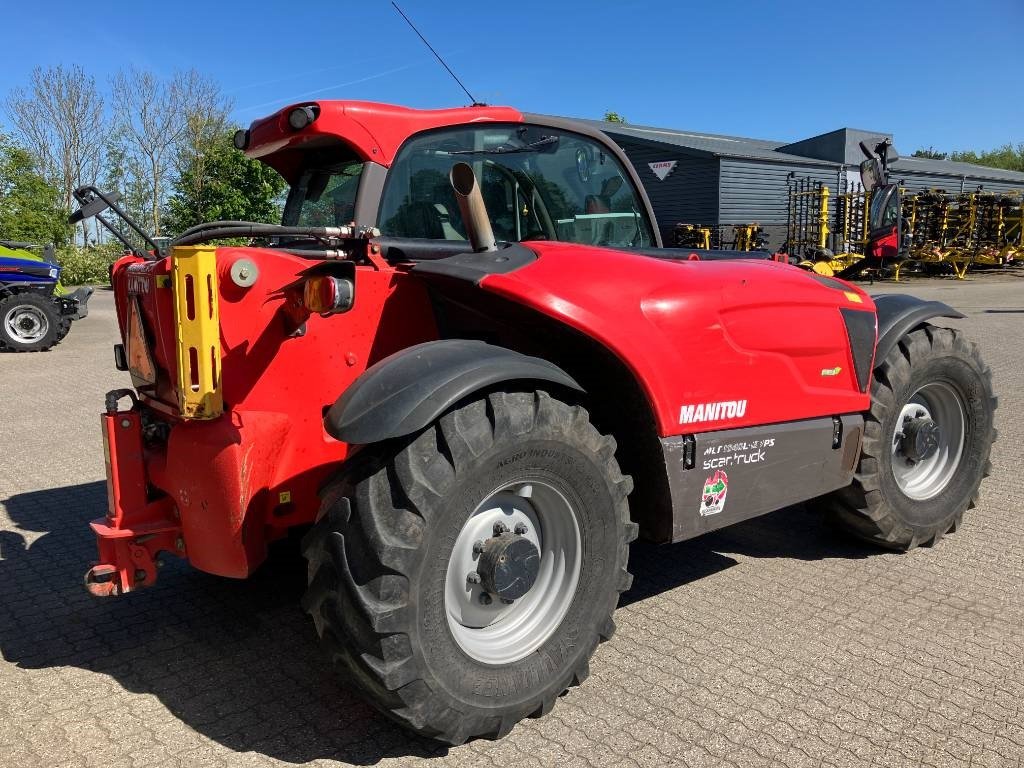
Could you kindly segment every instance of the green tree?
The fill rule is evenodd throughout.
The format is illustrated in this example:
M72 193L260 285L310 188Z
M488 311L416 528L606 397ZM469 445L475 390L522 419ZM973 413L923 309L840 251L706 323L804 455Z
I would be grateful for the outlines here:
M1015 146L1009 143L995 149L978 152L972 150L956 151L947 153L936 150L932 147L915 151L912 156L924 158L956 161L989 167L1024 172L1024 143L1020 143Z
M614 111L606 111L604 115L604 120L609 122L625 124L627 123L626 119L618 113Z
M205 151L194 153L182 169L174 184L168 207L169 230L179 232L201 222L226 219L265 222L274 222L280 218L281 211L279 200L285 186L284 180L272 169L259 162L248 158L232 145L234 128L222 132Z
M998 148L977 153L973 151L951 152L949 159L956 161L1015 171L1024 171L1024 143L1020 143L1015 146L1009 143Z
M67 223L68 211L62 203L62 192L46 180L35 157L4 134L0 134L0 238L44 244L48 243L65 244L71 235L71 229Z

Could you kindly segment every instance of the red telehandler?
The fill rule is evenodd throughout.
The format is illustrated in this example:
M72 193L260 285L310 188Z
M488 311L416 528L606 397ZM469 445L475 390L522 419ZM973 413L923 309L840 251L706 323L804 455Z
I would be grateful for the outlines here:
M491 106L425 111L371 103L322 101L291 106L236 134L236 146L276 169L291 185L281 224L216 221L180 233L168 251L125 256L112 271L122 342L115 346L116 364L131 374L134 389L109 392L102 420L110 509L92 524L101 554L85 581L95 595L121 595L155 583L158 555L178 555L205 572L244 579L265 560L268 544L301 527L310 580L303 602L334 665L377 707L410 728L450 743L504 736L522 717L544 715L567 688L583 681L596 645L611 636L617 597L629 587L628 545L638 534L657 542L676 542L798 502L812 502L858 536L899 551L932 544L959 526L988 471L995 404L988 368L962 333L928 321L963 316L944 304L898 295L870 297L860 288L770 259L665 248L644 190L624 154L604 134L579 124ZM90 216L106 209L102 193L85 190L79 199ZM224 238L261 238L259 247L214 246Z

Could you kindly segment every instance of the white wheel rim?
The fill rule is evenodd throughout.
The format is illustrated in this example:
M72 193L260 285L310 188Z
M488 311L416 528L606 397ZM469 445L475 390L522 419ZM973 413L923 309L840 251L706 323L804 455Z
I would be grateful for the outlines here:
M463 652L477 661L492 665L508 664L526 657L542 645L558 628L570 607L579 582L582 563L582 541L576 512L563 493L544 480L530 478L501 487L486 498L476 509L459 532L449 560L445 588L445 611L452 636ZM509 605L494 596L488 605L480 601L485 591L480 583L471 583L466 577L476 570L479 555L474 552L474 544L492 537L495 523L503 523L509 531L525 525L524 537L540 552L540 568L532 589Z
M902 408L897 420L891 443L893 473L899 487L909 498L920 501L935 497L948 486L960 464L966 440L966 427L965 406L957 390L945 382L933 382L918 389ZM937 449L928 457L915 462L907 456L902 447L904 425L915 419L931 419L941 429Z
M8 335L16 341L26 344L34 343L45 337L49 329L49 321L44 312L32 305L18 305L9 310L4 319L4 324Z

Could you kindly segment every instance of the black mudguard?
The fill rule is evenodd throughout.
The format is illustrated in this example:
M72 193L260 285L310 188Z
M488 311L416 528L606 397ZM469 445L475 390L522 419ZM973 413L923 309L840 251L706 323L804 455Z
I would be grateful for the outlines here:
M902 294L884 294L873 297L876 307L878 333L875 354L875 366L884 360L905 334L925 321L935 317L964 318L963 314L944 303L936 301L926 301L910 295Z
M395 353L368 368L331 407L324 420L326 431L335 438L350 444L365 445L413 433L425 427L461 400L488 387L505 382L543 382L582 392L580 385L560 368L549 362L476 340L453 339L426 342Z

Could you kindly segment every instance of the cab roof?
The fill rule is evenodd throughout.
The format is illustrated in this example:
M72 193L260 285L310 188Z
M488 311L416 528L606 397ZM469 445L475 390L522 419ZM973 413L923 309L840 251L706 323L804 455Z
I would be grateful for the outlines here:
M362 161L372 161L389 167L398 149L408 137L424 130L476 122L523 122L523 114L512 107L492 106L477 106L432 110L417 109L375 102L326 100L300 102L290 105L267 117L254 121L249 128L246 156L260 158L291 182L298 167L298 150L337 147L341 141ZM310 106L316 116L313 122L297 131L289 125L289 115L294 109Z

